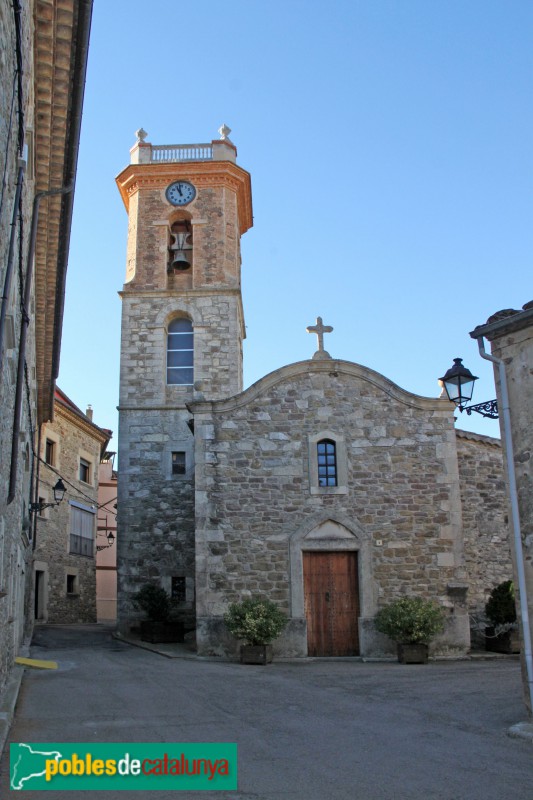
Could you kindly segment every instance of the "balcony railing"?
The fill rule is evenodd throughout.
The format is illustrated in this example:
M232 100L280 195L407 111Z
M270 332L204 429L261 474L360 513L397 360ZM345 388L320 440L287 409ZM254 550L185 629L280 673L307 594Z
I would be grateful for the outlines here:
M211 144L194 144L190 145L151 145L151 161L156 163L165 162L198 161L205 161L213 159L213 148Z

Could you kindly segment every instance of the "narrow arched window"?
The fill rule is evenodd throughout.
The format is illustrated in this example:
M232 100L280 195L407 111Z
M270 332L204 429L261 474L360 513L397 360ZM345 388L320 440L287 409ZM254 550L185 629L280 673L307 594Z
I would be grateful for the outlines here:
M194 335L191 321L183 318L178 318L171 321L168 326L167 345L167 385L193 385L193 364L194 352L193 341Z
M324 439L317 442L318 481L319 487L337 486L337 470L336 445L334 441L329 439Z

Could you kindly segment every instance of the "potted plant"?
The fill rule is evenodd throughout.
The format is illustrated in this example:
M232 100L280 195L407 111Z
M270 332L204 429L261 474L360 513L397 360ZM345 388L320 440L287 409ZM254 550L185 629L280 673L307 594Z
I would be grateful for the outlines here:
M140 622L141 640L154 643L159 642L184 642L184 623L171 617L171 599L167 592L160 586L154 583L146 583L134 596L133 602L136 609L141 610L146 614L147 619Z
M224 621L230 633L238 639L245 640L240 650L241 658L241 663L252 664L266 664L272 662L273 651L271 642L278 637L288 622L287 616L281 611L275 603L267 599L257 597L255 598L246 598L239 602L231 603L224 617Z
M492 590L485 608L485 614L492 624L485 629L485 648L490 651L506 653L520 653L520 642L517 622L514 587L513 580L508 580L501 583Z
M419 597L406 596L391 603L380 610L375 619L375 626L378 631L384 634L397 643L398 659L400 663L408 664L413 663L427 663L428 659L429 643L434 636L443 630L444 624L444 612L437 604L432 601Z

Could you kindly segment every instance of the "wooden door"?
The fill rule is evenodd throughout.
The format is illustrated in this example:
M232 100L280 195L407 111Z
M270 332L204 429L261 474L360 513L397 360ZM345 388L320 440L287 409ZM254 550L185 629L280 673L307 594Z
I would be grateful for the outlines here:
M305 610L307 622L308 656L351 656L359 654L358 624L359 608L358 575L358 552L303 552L303 563Z

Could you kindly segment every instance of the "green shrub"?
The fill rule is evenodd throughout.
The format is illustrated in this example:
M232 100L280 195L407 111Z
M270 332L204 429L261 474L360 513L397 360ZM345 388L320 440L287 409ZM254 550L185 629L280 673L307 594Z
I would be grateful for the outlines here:
M510 624L516 622L516 609L515 602L514 585L511 579L500 584L492 590L485 608L486 615L493 625L501 625Z
M443 630L444 624L444 612L437 604L419 597L404 597L381 609L375 617L375 626L378 631L385 634L394 641L402 643L428 643L435 635Z
M164 622L168 621L171 610L171 602L170 597L166 591L160 586L154 583L147 583L133 596L133 603L135 608L144 612L149 620L155 622Z
M267 599L257 598L250 598L230 604L228 611L224 616L224 621L230 633L239 639L243 639L247 645L261 645L268 644L278 637L288 622L287 616L279 609L275 603Z

